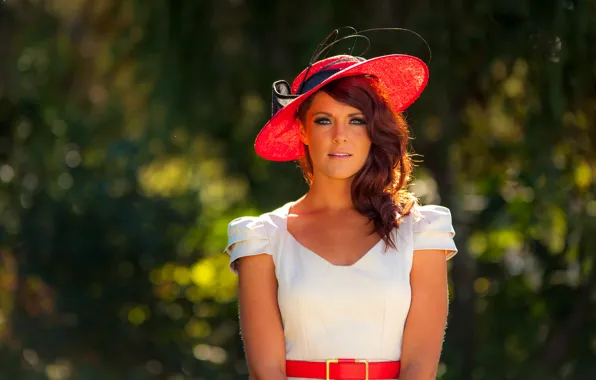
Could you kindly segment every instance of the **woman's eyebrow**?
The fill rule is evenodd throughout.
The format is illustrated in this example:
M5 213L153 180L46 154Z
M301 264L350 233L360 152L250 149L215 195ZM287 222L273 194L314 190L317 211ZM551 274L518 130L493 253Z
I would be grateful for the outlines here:
M320 114L326 115L331 117L334 116L329 113L322 111L312 114L314 115L313 116ZM347 115L350 117L358 115L363 115L363 113L361 112L357 112L353 113Z

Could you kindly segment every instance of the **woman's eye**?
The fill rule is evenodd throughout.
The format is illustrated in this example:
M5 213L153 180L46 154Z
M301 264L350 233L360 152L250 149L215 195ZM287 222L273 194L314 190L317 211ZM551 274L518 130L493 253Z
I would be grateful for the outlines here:
M326 125L331 123L329 119L325 117L321 117L314 120L314 123L317 124L322 125Z
M366 125L366 121L362 118L355 118L351 120L351 122L357 124L362 125Z

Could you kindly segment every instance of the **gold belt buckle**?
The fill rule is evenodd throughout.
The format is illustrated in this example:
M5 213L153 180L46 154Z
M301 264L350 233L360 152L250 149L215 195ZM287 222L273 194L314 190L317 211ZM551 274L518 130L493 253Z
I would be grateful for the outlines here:
M338 359L328 359L330 360L326 360L326 380L330 380L330 370L329 372L330 363L337 363L339 362Z
M365 365L365 380L369 380L369 362L366 360L355 360L356 363L364 363Z
M326 360L326 380L331 380L330 377L330 370L329 372L330 363L339 363L339 359L328 359L330 360ZM365 366L365 379L363 380L369 380L369 362L366 360L359 360L357 359L353 361L356 363L363 363Z

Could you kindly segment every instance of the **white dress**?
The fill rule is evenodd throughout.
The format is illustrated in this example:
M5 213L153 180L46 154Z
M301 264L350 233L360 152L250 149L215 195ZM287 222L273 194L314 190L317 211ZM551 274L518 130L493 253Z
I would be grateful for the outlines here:
M241 217L234 220L228 226L228 245L226 250L230 255L230 267L235 271L235 260L242 257L268 253L273 258L278 285L278 302L281 313L285 338L286 359L291 360L322 361L338 358L365 359L371 361L400 361L403 332L411 301L410 272L414 250L429 249L446 250L446 260L452 257L458 252L453 240L454 232L449 209L441 206L431 205L416 207L414 212L407 216L395 231L394 239L397 249L384 250L386 244L381 240L352 266L335 266L300 244L287 230L287 218L292 202L276 210L257 217Z

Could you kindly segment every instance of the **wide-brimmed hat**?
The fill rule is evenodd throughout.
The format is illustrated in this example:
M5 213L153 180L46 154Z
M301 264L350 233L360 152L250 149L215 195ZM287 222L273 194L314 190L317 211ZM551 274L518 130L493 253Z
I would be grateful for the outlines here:
M419 97L426 86L429 76L428 66L419 58L403 54L392 54L366 59L349 55L340 55L327 58L314 63L302 71L294 80L291 87L286 81L278 81L273 83L272 96L272 116L259 133L255 142L255 150L260 157L273 161L288 161L300 159L305 153L303 144L300 138L297 116L298 108L307 98L332 81L349 76L366 75L377 78L377 88L389 104L394 112L399 113L406 109Z

